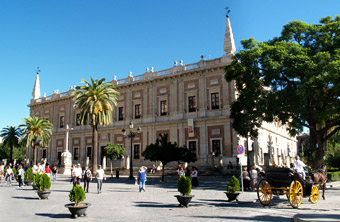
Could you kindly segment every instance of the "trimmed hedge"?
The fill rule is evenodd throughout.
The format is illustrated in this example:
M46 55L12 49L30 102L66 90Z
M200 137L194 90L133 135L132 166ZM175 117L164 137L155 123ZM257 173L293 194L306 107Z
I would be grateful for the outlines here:
M340 181L340 171L335 171L337 172L328 172L327 179L328 177L328 181Z
M178 191L184 196L190 195L192 186L191 183L191 181L189 177L185 177L185 175L182 175L181 178L178 179L177 183L178 187Z

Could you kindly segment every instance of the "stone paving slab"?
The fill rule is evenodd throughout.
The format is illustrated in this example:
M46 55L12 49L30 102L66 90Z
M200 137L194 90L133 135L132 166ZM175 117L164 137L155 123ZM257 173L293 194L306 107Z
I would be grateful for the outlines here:
M268 207L263 207L257 200L257 192L245 192L239 195L239 202L229 203L225 194L227 179L221 178L199 178L200 187L192 189L193 200L188 208L180 207L174 195L178 194L177 189L176 178L167 178L167 182L161 183L158 178L148 178L146 192L139 193L137 184L126 178L111 178L104 182L102 194L97 194L95 182L90 183L90 191L85 202L91 203L86 217L80 217L76 221L202 221L307 221L316 221L308 215L316 215L328 221L340 221L337 216L340 212L339 200L340 188L335 185L331 188L327 188L325 201L321 199L315 204L308 203L308 198L304 198L301 206L297 209L293 209L285 196L275 196ZM52 183L50 200L39 200L35 191L30 187L19 188L15 186L7 187L4 183L0 184L0 221L71 221L69 210L63 206L69 202L68 193L72 186L69 182L69 177L58 175L58 181Z

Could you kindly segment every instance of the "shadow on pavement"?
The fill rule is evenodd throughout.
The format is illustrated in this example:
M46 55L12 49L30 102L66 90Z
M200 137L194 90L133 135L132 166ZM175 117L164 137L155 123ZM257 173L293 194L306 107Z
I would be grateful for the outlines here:
M13 197L11 198L19 199L32 200L39 200L39 197Z
M158 208L183 208L178 204L166 204L155 202L135 202L137 207L141 207ZM203 205L203 204L196 202L192 201L189 205L189 207L198 207Z
M303 218L304 220L309 219L314 221L318 220L323 221L327 221L327 219L333 219L328 221L330 221L337 220L335 221L340 221L340 215L336 214L297 214L293 217L296 218Z
M191 217L202 218L206 218L207 220L211 219L230 220L236 220L253 221L264 221L262 222L271 221L269 222L276 221L281 221L279 222L288 221L292 221L292 218L288 218L280 216L272 216L269 215L265 216L259 216L249 217L225 216L193 216Z
M44 217L55 218L71 218L71 215L69 214L57 214L41 213L36 213L35 215Z

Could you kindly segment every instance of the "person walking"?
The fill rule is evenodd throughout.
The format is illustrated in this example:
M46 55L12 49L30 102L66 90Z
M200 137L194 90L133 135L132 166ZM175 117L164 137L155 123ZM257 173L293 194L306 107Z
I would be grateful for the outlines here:
M77 167L74 168L72 172L72 175L74 179L73 184L74 187L76 184L80 185L80 181L82 177L82 171L80 163L79 164L78 162Z
M244 189L245 191L250 190L250 177L246 166L245 168L244 166L242 174L243 178L243 183Z
M90 180L92 180L91 176L92 176L90 169L87 167L85 167L85 169L83 173L84 181L84 190L87 194L89 190L89 184Z
M49 166L49 164L46 164L45 171L45 172L50 178L52 170L51 169Z
M102 186L103 180L106 180L105 174L103 169L102 169L101 165L99 165L95 175L95 179L97 180L97 190L98 194L102 192Z
M4 174L4 166L2 162L0 165L0 183L1 185L2 178Z
M143 190L145 193L145 186L146 176L146 172L147 168L143 166L142 165L139 169L137 179L139 183L139 192L141 192Z
M186 175L185 174L183 167L181 167L178 172L179 179L180 178L181 178L182 175Z
M8 164L8 168L7 168L5 177L7 181L7 185L10 186L11 186L11 183L12 179L13 171L10 164L9 166Z
M192 179L192 186L197 187L199 186L198 179L198 169L196 167L192 167L192 171L191 175Z
M56 177L58 170L56 166L53 166L52 169L53 181L55 182L56 181Z
M23 182L24 174L24 170L22 165L19 165L18 175L19 187L23 187L24 186Z
M252 166L251 169L250 173L251 181L251 185L252 191L256 191L255 190L257 186L257 183L258 173L255 166Z

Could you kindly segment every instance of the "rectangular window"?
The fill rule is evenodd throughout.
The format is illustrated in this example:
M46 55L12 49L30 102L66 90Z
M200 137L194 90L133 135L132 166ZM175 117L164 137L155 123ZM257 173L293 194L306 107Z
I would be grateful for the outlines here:
M214 156L217 157L221 154L221 140L219 139L214 139L216 140L212 140L212 152L214 152Z
M59 128L64 128L64 116L60 116L59 123Z
M79 149L80 148L77 147L73 148L73 158L74 160L78 160L79 158Z
M86 150L86 157L89 157L89 160L93 159L92 158L92 147L87 147Z
M44 149L42 151L42 158L45 158L43 159L47 158L47 151L48 150Z
M124 119L124 107L119 107L118 110L118 120L120 121Z
M211 109L219 109L219 93L217 92L215 93L211 93Z
M135 119L139 119L141 116L141 105L140 104L136 104L135 107Z
M189 96L188 99L188 111L191 112L196 112L196 96Z
M75 124L76 126L80 126L80 113L77 113L76 116Z
M160 115L162 116L167 115L167 101L166 100L162 100L161 102L160 100Z
M133 149L134 147L133 153L134 151L133 156L134 154L134 159L140 159L140 144L134 144Z
M188 145L189 151L189 152L195 155L196 157L197 155L197 142L195 141L189 141L188 143L189 147Z
M61 163L61 158L62 152L60 151L57 152L58 165L62 164Z

